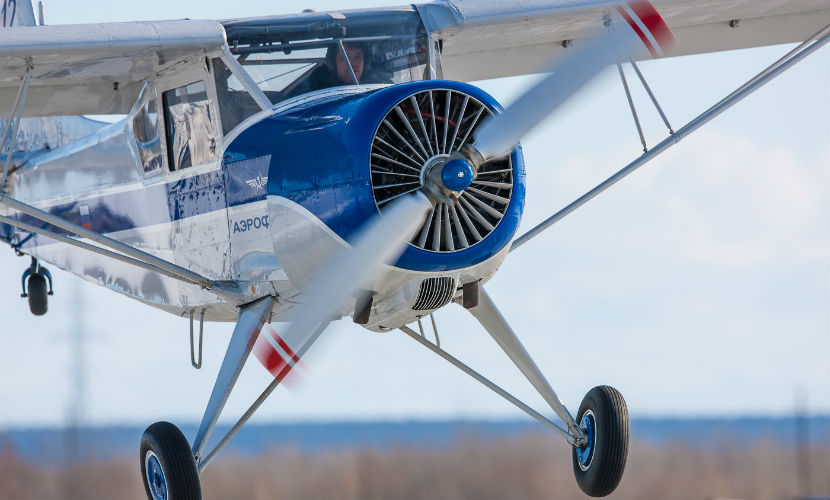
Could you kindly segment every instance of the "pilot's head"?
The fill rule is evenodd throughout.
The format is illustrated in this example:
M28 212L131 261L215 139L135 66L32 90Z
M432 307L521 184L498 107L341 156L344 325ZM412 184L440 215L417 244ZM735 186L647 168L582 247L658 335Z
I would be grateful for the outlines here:
M354 44L344 43L344 47L346 55L351 66L355 76L360 84L363 75L364 67L364 52L363 47L359 44ZM335 47L335 55L336 77L342 84L354 84L349 68L349 64L344 60L343 55L339 48Z

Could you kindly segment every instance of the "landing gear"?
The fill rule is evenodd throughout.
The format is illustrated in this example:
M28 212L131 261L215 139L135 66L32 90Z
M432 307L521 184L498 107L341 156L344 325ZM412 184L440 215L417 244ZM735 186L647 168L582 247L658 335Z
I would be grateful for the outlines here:
M201 488L198 470L188 441L176 426L168 422L156 422L146 429L142 437L140 449L141 471L146 493L149 500L192 500L201 498Z
M239 316L195 440L192 447L178 428L169 422L157 422L146 429L141 441L140 454L141 472L148 500L175 500L180 499L201 500L200 474L215 455L276 386L273 382L252 407L210 453L203 455L207 441L211 434L259 333L269 316L276 299L270 295L253 303L240 307Z
M53 295L51 274L47 269L40 266L33 256L30 267L24 272L21 281L23 291L20 297L28 298L29 307L32 314L38 316L44 315L48 309L48 296Z
M629 425L627 407L621 394L614 388L607 386L597 386L587 393L580 406L577 415L577 420L586 437L586 443L580 447L574 447L572 455L574 473L578 484L584 493L593 497L601 497L610 494L618 485L623 475L627 458L629 435Z
M609 495L618 486L623 474L627 458L629 435L628 413L624 399L616 389L608 386L594 387L584 398L574 419L568 411L487 293L481 288L478 303L468 309L493 338L560 418L567 428L563 428L536 411L459 360L406 326L399 328L406 334L442 357L528 414L564 437L572 447L573 467L577 482L582 491L593 498Z

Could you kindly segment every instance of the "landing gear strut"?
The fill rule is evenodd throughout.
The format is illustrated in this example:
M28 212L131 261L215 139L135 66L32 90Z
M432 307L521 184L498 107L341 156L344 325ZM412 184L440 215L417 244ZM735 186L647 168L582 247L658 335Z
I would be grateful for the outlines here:
M487 293L481 288L478 304L468 309L520 370L567 427L563 428L527 405L447 352L406 326L399 329L510 402L529 415L563 436L572 447L573 469L579 487L589 496L600 497L610 494L618 486L623 474L627 458L629 431L628 413L625 401L617 390L607 386L594 387L584 398L574 419L553 390L544 376Z
M623 474L627 458L629 435L629 427L627 407L621 394L614 388L607 386L595 387L585 396L574 419L559 399L539 369L486 292L482 288L480 304L469 310L500 346L565 424L574 438L572 442L573 469L578 484L584 493L593 497L607 496L618 486Z
M22 291L21 298L28 298L29 307L32 314L38 316L44 315L48 309L48 296L53 295L52 280L50 272L45 268L40 266L36 258L32 257L31 264L29 268L23 273L21 280Z
M140 454L142 479L149 500L201 500L200 473L229 438L223 439L208 455L203 455L207 443L221 412L250 353L258 334L265 323L275 302L275 298L269 296L240 308L239 316L230 341L194 443L190 445L177 426L167 422L158 422L148 427L142 438Z

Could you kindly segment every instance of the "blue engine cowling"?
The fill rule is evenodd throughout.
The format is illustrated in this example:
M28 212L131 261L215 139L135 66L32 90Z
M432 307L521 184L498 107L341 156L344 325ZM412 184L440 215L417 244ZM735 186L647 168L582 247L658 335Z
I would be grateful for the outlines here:
M269 157L267 192L268 198L279 197L300 206L346 242L350 241L362 225L379 214L379 201L373 188L372 172L390 167L374 166L376 139L395 106L416 95L449 95L472 110L474 102L485 109L475 119L502 112L499 104L483 90L464 83L445 81L421 81L374 89L343 88L341 93L335 89L302 98L293 106L285 107L241 132L226 149L224 162L231 171L235 162ZM509 243L517 230L522 215L525 193L525 170L521 150L517 147L504 162L512 172L510 196L497 196L499 203L490 202L491 196L482 199L498 209L502 219L495 222L490 218L490 230L473 229L482 239L473 242L474 237L467 238L471 244L463 248L452 249L429 243L423 249L415 242L408 246L395 265L402 269L428 272L451 271L469 267L492 258ZM423 131L436 138L436 152L446 131L460 136L459 127L465 120L475 126L473 111L466 115L462 107L461 120L453 123L454 110L445 117L423 111L421 117L428 126ZM398 148L413 156L420 150L418 161L433 151L413 140L411 152L398 144ZM468 222L475 226L479 224L472 216L463 221L456 216L460 226ZM478 203L471 199L467 206L477 209ZM271 226L279 226L272 214ZM406 132L401 138L411 138ZM473 140L470 133L467 142Z

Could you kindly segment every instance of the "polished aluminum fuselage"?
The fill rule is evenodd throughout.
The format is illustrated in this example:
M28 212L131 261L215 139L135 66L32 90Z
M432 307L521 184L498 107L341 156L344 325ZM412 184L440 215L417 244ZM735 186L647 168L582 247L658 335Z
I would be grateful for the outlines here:
M95 133L50 150L35 151L24 156L11 177L7 192L16 199L62 217L216 281L233 282L246 303L268 294L278 296L273 312L273 321L290 321L292 308L303 300L301 289L324 259L349 245L316 216L289 199L267 195L268 157L241 162L224 162L226 149L238 135L261 120L303 101L298 99L251 116L223 138L213 160L173 172L163 169L148 177L142 166L130 115L117 122L101 126ZM235 321L238 308L203 288L41 237L18 231L13 238L20 250L48 263L135 299L180 316L205 310L205 319L215 321ZM386 266L385 273L371 287L376 292L370 329L383 331L412 321L430 311L412 311L409 307L417 294L420 283L426 277L452 277L456 283L490 279L507 253L507 246L490 259L453 271L423 272ZM286 261L291 269L309 270L307 274L288 276L280 260ZM355 87L323 91L329 94L356 92ZM350 314L354 304L346 304L341 313ZM0 213L11 215L9 210L0 208Z

